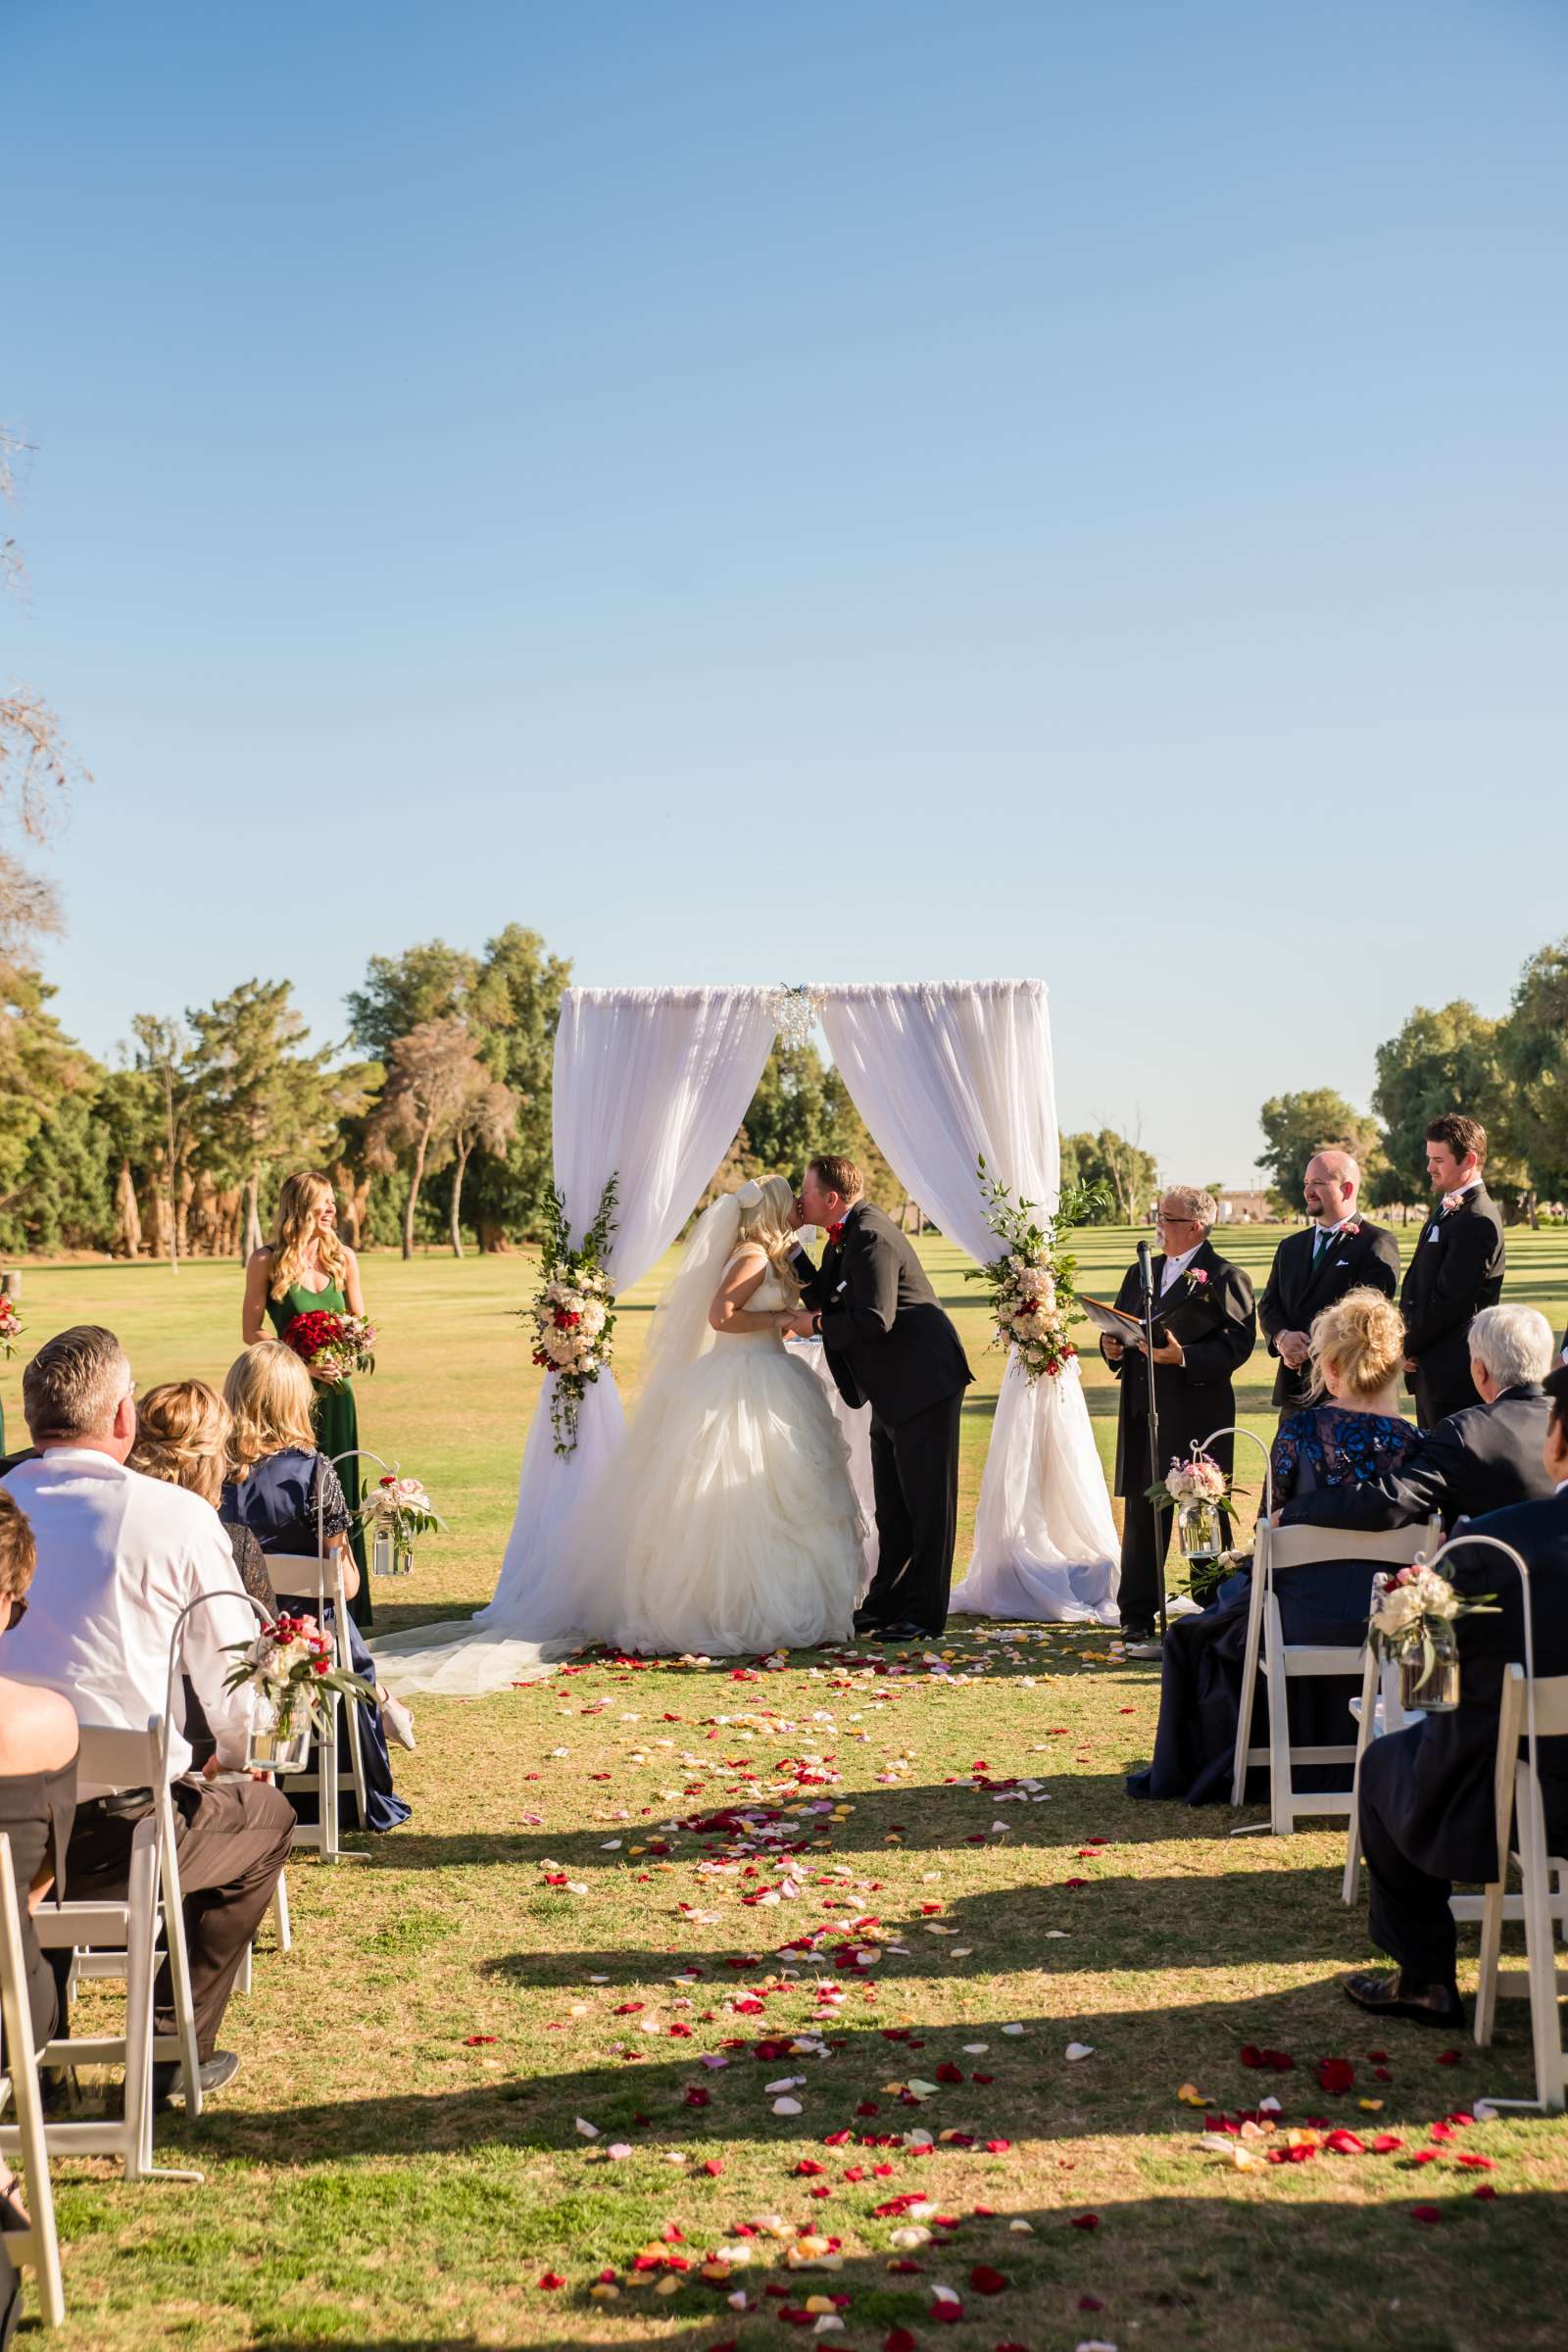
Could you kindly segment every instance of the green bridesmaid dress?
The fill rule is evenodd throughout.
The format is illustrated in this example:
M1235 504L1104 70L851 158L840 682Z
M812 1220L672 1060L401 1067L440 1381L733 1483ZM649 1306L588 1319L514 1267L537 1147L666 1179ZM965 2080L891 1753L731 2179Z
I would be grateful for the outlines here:
M319 1453L337 1462L338 1475L352 1507L363 1497L364 1482L359 1461L353 1457L359 1444L357 1406L351 1380L345 1378L333 1383L317 1383L312 1416ZM351 1311L342 1289L331 1281L321 1291L313 1291L296 1282L278 1298L268 1293L266 1307L279 1340L297 1315L319 1309L343 1315ZM374 1623L363 1528L355 1517L350 1530L350 1548L360 1572L360 1590L350 1602L350 1612L358 1626L365 1629ZM352 1458L336 1460L346 1453Z

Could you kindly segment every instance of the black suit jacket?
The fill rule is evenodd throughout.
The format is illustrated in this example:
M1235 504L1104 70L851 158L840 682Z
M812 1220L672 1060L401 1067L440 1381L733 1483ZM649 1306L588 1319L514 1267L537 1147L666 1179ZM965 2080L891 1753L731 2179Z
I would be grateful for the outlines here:
M1392 1231L1359 1217L1357 1233L1336 1235L1313 1270L1316 1225L1287 1236L1277 1248L1268 1282L1258 1307L1258 1319L1271 1355L1278 1355L1276 1341L1281 1331L1308 1331L1313 1317L1354 1288L1370 1287L1393 1299L1399 1283L1398 1246ZM1273 1401L1280 1408L1294 1407L1306 1401L1307 1367L1295 1371L1281 1360L1274 1385Z
M1251 1282L1242 1268L1222 1258L1205 1239L1183 1279L1161 1299L1164 1255L1152 1259L1156 1317L1167 1320L1183 1350L1183 1364L1152 1366L1161 1455L1184 1454L1215 1429L1236 1421L1233 1376L1252 1353L1256 1339L1256 1315ZM1148 1483L1148 1435L1142 1433L1129 1448L1128 1423L1149 1420L1149 1365L1142 1352L1129 1348L1112 1369L1120 1383L1115 1493L1141 1494ZM1124 1312L1138 1316L1143 1305L1136 1263L1124 1277L1114 1304ZM1216 1457L1228 1466L1232 1452L1228 1443L1215 1448Z
M850 1212L840 1243L829 1242L818 1269L799 1250L794 1260L806 1305L819 1315L827 1362L840 1393L853 1409L868 1402L877 1418L894 1427L965 1388L973 1379L955 1327L946 1314L907 1237L880 1210L866 1202Z
M1551 1403L1540 1384L1526 1383L1502 1393L1492 1405L1478 1403L1437 1424L1398 1468L1374 1481L1305 1494L1284 1505L1281 1524L1371 1530L1414 1524L1439 1511L1449 1530L1460 1517L1472 1517L1552 1494L1554 1484L1542 1459Z
M1482 1183L1451 1212L1436 1209L1426 1221L1403 1279L1399 1299L1406 1327L1406 1352L1419 1366L1409 1384L1429 1424L1479 1400L1469 1374L1468 1328L1476 1313L1499 1299L1504 1275L1505 1250L1501 1214Z
M1425 1716L1410 1730L1374 1740L1362 1760L1363 1788L1408 1858L1435 1876L1470 1882L1489 1880L1495 1870L1494 1768L1501 1685L1507 1662L1524 1662L1522 1598L1517 1570L1497 1552L1479 1546L1450 1555L1439 1569L1465 1594L1495 1596L1499 1613L1463 1617L1456 1629L1460 1659L1460 1702L1452 1713ZM1487 1514L1459 1532L1494 1536L1519 1550L1531 1571L1536 1670L1542 1678L1568 1673L1568 1492ZM1560 1853L1568 1831L1568 1740L1540 1740L1541 1776L1548 1828L1548 1850Z

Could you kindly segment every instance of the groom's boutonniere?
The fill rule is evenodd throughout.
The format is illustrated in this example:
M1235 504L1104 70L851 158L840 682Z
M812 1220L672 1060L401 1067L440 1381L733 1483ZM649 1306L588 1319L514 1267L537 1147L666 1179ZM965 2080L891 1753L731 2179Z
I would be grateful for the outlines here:
M829 1223L826 1229L829 1242L835 1246L839 1244L845 1231L847 1219Z

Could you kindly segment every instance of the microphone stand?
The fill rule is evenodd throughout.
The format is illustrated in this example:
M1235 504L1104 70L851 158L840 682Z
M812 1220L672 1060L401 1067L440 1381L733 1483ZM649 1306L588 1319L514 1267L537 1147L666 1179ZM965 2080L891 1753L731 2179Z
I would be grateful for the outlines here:
M1154 1311L1152 1276L1145 1243L1140 1263L1144 1270L1143 1295L1146 1375L1148 1391L1152 1469L1151 1487L1157 1487L1160 1477L1156 1385L1152 1336ZM1154 1550L1157 1581L1157 1615L1159 1635L1162 1643L1168 1630L1166 1610L1164 1545L1161 1541L1164 1514L1161 1502L1152 1493L1150 1506L1153 1514Z

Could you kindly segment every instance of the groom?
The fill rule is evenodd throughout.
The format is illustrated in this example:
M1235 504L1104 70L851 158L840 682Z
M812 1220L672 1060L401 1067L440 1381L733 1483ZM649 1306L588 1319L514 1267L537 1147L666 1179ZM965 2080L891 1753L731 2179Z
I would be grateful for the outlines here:
M828 1154L810 1160L793 1221L824 1227L828 1238L819 1270L799 1250L793 1263L837 1387L852 1410L869 1402L871 1450L879 1556L875 1578L855 1619L856 1630L899 1641L936 1637L945 1629L956 1539L959 1428L964 1387L973 1379L956 1334L907 1239L881 1210L862 1200L863 1178L853 1160Z

